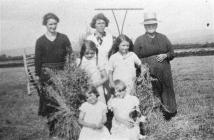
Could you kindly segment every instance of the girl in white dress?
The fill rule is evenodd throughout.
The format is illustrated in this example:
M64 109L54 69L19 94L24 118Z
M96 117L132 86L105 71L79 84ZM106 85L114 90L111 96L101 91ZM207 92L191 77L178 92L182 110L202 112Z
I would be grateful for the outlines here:
M108 130L104 125L104 124L106 121L107 105L97 99L99 95L95 87L91 87L86 93L87 101L80 106L80 112L78 122L83 126L80 133L79 140L108 140L110 135Z
M139 124L134 122L132 118L131 119L129 113L133 111L133 109L138 108L139 110L139 101L137 97L129 94L127 94L126 89L125 83L120 80L116 80L114 81L115 87L115 97L110 99L108 103L108 108L112 110L114 114L113 121L112 119L111 138L113 140L139 140L141 135L140 136L140 131Z
M99 100L106 104L106 100L105 100L103 84L107 81L108 78L107 73L104 67L98 65L98 50L94 42L89 40L85 40L83 43L82 47L81 47L79 64L80 67L85 70L88 75L90 80L90 84L94 86L97 90L99 94Z
M119 79L123 81L127 87L127 93L132 94L135 92L135 88L136 72L135 66L141 67L141 73L143 76L146 71L145 66L146 65L142 65L140 60L137 55L133 52L133 48L134 46L130 38L129 39L126 35L120 34L116 39L113 45L112 49L109 54L110 59L109 60L109 79L111 87L113 87L114 89L115 86L113 81L117 79Z

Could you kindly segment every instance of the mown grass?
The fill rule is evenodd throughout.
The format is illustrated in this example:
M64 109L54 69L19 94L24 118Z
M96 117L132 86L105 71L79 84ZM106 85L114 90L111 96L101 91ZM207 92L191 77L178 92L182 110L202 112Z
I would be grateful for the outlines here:
M178 114L171 121L167 122L163 120L162 115L159 111L155 112L152 117L148 126L148 139L163 140L185 139L196 140L208 140L214 139L214 93L214 61L213 56L207 56L205 57L192 57L178 58L173 61L172 65L173 73L174 85L178 107Z
M25 76L24 72L24 68L6 68L4 69L0 69L0 107L1 105L0 114L0 139L3 140L30 140L47 139L48 137L48 131L46 128L45 124L46 120L40 117L39 118L37 114L38 102L38 98L37 94L33 94L32 96L28 96L27 94Z
M158 110L152 114L150 122L147 127L147 140L172 140L176 139L181 140L210 140L214 138L214 66L214 56L205 56L201 57L191 57L177 58L172 61L172 66L174 85L178 107L178 115L168 122L163 120L162 115ZM24 71L24 68L6 68L4 69L0 69L0 108L1 106L0 115L0 140L18 140L16 139L24 140L48 140L48 130L46 126L46 119L42 118L37 115L38 103L38 97L36 93L30 96L27 95Z

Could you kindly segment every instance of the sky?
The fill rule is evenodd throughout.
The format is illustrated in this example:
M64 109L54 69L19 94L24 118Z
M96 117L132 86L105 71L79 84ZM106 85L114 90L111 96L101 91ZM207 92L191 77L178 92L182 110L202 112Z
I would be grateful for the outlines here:
M89 26L91 20L95 14L102 12L111 20L107 31L117 36L117 28L111 11L95 11L94 8L142 8L145 10L139 11L130 11L128 12L124 28L124 33L134 40L138 36L144 33L144 27L140 24L143 20L143 16L144 12L156 12L159 21L158 28L158 32L165 33L170 39L174 33L185 32L196 30L201 30L205 31L210 30L210 31L214 30L214 0L0 0L0 16L1 14L0 23L1 27L0 34L0 51L3 50L22 48L34 47L36 39L46 32L46 28L42 24L42 18L46 13L51 12L55 13L60 19L58 26L57 31L66 34L72 42L77 42L80 37L88 30L92 30ZM122 25L122 21L125 11L115 11L116 15L118 19L119 25ZM206 27L207 23L209 23L209 27Z

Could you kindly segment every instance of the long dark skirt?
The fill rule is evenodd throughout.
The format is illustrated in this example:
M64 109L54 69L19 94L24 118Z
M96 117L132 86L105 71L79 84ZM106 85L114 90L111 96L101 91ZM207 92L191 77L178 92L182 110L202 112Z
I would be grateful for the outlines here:
M59 111L53 106L58 106L58 104L53 98L49 97L45 86L44 86L40 89L39 104L38 115L44 116L44 117L48 116L53 113Z
M162 111L164 116L166 120L169 120L177 114L177 107L175 97L174 88L173 90L173 85L169 86L165 86L167 85L165 84L159 80L155 80L157 81L152 81L152 87L154 95L154 96L158 97L161 101L162 105L160 107L161 111ZM172 79L169 75L169 81L170 79L173 80ZM168 83L172 83L173 82L171 81Z

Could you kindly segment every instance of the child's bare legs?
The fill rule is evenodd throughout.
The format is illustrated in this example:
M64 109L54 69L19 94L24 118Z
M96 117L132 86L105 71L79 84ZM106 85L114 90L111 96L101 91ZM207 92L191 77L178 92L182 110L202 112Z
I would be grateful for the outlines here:
M99 94L98 100L104 103L105 104L106 104L105 95L104 94L104 90L103 86L99 86L98 88L97 86L97 90Z

